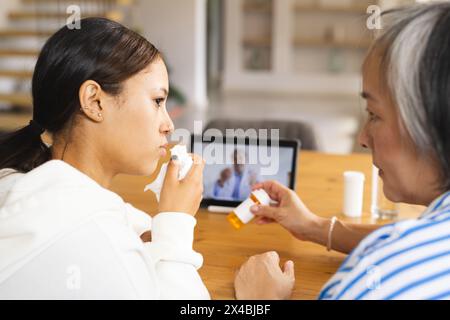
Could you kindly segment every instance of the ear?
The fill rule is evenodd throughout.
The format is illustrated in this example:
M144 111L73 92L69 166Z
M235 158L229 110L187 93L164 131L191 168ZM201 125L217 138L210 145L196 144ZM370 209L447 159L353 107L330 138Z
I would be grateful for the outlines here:
M79 100L81 105L80 109L82 113L90 119L96 122L102 122L103 118L101 102L102 90L99 84L92 80L86 80L81 86L79 92Z

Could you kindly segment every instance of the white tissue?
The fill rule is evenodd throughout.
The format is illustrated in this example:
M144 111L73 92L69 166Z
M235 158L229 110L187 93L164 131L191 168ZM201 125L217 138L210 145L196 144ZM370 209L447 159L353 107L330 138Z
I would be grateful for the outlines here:
M192 158L188 153L185 145L175 145L171 150L171 156L177 155L178 161L180 166L178 175L178 179L181 180L186 176L192 166L193 162ZM161 169L156 179L151 183L145 187L144 192L150 190L155 193L158 203L160 198L160 194L167 170L168 163L164 163L161 167Z

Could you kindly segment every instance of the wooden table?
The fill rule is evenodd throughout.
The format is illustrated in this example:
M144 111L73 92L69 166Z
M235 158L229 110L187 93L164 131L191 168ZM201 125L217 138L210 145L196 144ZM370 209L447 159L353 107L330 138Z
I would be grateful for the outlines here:
M196 216L198 221L195 238L194 249L203 254L204 263L200 273L213 299L234 299L233 281L235 272L246 259L253 255L273 250L278 252L283 262L288 259L295 261L296 285L292 299L315 299L321 288L337 269L346 256L336 252L327 252L324 247L310 243L298 241L278 225L258 226L252 223L239 230L233 229L226 220L226 214L214 213L201 209ZM369 212L370 200L371 156L366 154L333 155L302 151L299 158L296 191L309 208L318 215L329 217L336 215L341 219L361 223L386 223L371 220ZM343 182L342 173L347 170L355 170L364 172L366 176L364 199L364 213L362 218L350 220L345 218L341 213L343 193ZM150 193L143 193L144 186L149 182L149 178L125 176L119 176L114 181L113 190L120 194L124 199L140 209L152 215L156 213L156 204L154 196ZM423 209L422 207L400 204L400 218L417 217Z

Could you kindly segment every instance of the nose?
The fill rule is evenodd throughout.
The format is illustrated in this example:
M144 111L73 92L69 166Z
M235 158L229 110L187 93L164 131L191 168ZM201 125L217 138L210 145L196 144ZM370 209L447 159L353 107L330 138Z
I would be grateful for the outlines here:
M361 130L358 135L358 142L362 148L370 148L370 136L368 130L367 122L366 122Z
M165 111L163 122L160 128L160 132L164 134L164 135L168 135L174 132L174 124L169 115L167 111Z

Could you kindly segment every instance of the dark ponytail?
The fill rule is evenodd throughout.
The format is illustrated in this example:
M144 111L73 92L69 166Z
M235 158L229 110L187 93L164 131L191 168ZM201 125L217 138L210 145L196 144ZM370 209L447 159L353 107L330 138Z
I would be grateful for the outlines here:
M1 168L13 168L22 172L27 172L47 161L50 160L51 156L50 148L42 141L41 137L42 131L37 123L29 122L31 124L17 131L0 136L0 164Z
M28 172L51 159L51 151L41 138L42 133L46 131L54 135L60 133L67 125L80 108L78 93L81 86L85 81L90 80L96 81L107 94L116 95L120 94L122 87L122 83L145 68L159 56L159 52L154 46L141 36L118 23L102 18L86 18L81 21L81 28L72 30L65 26L48 39L40 54L35 67L32 83L33 107L33 119L29 125L17 131L0 136L0 169L10 168L23 172Z

